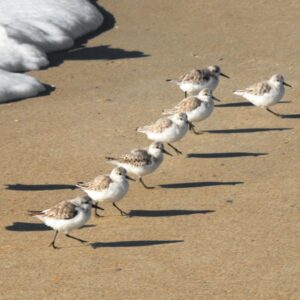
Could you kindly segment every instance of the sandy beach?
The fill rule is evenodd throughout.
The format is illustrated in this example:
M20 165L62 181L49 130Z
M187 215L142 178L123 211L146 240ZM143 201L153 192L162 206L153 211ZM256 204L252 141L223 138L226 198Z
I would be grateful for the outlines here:
M45 70L29 72L42 81L56 86L56 90L47 95L0 105L1 142L0 235L0 299L75 299L134 299L231 299L297 300L300 296L299 252L300 244L299 232L300 122L299 64L300 42L300 2L295 0L285 2L279 1L224 1L103 1L99 2L105 18L103 27L78 41L74 49L49 55L51 66ZM231 79L222 78L215 95L222 100L209 119L197 124L197 128L206 132L198 137L190 133L176 145L184 152L183 156L167 157L157 172L145 178L145 182L158 188L146 191L139 183L131 183L129 192L119 205L133 217L121 217L113 207L106 205L103 218L92 217L85 227L73 234L89 241L90 245L83 245L60 235L57 243L63 248L56 251L48 246L55 233L25 212L30 209L45 209L59 202L83 194L80 190L71 188L76 182L89 180L112 169L103 158L108 155L118 155L137 147L147 147L150 143L143 134L136 133L135 128L158 119L163 109L173 107L184 95L176 86L166 82L166 78L175 78L193 68L205 67L217 63ZM287 88L283 103L271 108L287 117L280 119L234 95L232 91L270 77L281 72L293 89Z

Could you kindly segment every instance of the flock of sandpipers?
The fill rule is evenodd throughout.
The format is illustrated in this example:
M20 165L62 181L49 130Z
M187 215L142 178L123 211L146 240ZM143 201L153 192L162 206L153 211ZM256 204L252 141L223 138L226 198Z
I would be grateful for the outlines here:
M154 189L143 182L143 177L155 171L162 163L164 154L173 155L165 150L164 143L173 149L178 155L183 153L171 144L183 138L189 129L196 134L202 134L195 129L194 123L204 120L210 116L214 108L214 101L220 101L211 94L218 85L220 76L229 77L222 73L219 66L210 66L203 69L195 69L176 80L167 80L177 85L185 94L185 98L174 107L163 111L164 116L151 125L137 128L137 131L146 134L149 140L154 142L146 149L135 149L128 153L116 158L112 157L106 157L107 161L117 166L113 169L109 175L100 175L91 181L77 184L87 195L64 201L48 209L41 211L29 211L30 215L38 218L56 231L54 238L50 245L54 248L58 249L55 243L58 233L62 232L68 237L84 243L88 242L68 234L73 230L81 227L87 222L91 215L91 208L95 207L95 215L100 216L98 210L104 210L98 204L104 202L110 202L122 215L131 216L115 204L122 199L128 191L129 185L128 180L135 180L127 175L127 173L134 174L146 189ZM276 74L266 81L259 82L243 90L236 90L234 94L244 97L256 106L264 108L269 112L279 117L283 116L270 110L269 107L277 103L282 99L285 90L284 85L292 87L285 82L282 75Z

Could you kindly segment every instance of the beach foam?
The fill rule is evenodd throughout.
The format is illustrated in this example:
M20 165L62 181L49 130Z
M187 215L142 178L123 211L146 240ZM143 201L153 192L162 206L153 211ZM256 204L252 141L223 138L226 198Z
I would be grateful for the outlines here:
M103 23L103 17L97 9L87 0L13 0L2 0L0 3L0 69L5 70L0 72L0 102L27 97L34 96L39 92L45 89L39 81L27 75L21 74L12 74L9 72L20 72L38 69L45 67L49 64L46 53L54 51L66 49L72 47L75 39L89 32L96 30ZM14 87L17 81L19 88Z
M38 93L45 91L45 86L39 81L30 75L14 73L6 71L0 69L0 99L4 99L4 101L8 101L18 99L30 97L38 95Z

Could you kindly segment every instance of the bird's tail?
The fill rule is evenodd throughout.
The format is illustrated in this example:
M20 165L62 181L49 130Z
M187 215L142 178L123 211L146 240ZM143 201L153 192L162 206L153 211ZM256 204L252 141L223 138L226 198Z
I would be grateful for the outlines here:
M84 188L84 182L77 182L75 185L76 187L81 189Z
M166 109L162 111L162 115L172 115L177 113L178 112L176 108L171 108L173 109Z
M43 211L28 210L27 212L29 216L36 216L43 215Z
M243 90L236 90L232 92L234 93L233 94L240 96L243 96L244 92Z
M146 133L148 126L144 126L142 127L137 127L136 130L137 132L142 133Z
M171 82L172 83L179 84L179 81L177 80L170 79L166 79L166 82Z
M112 164L118 165L117 164L117 160L119 159L116 158L107 156L106 158L105 156L106 161Z

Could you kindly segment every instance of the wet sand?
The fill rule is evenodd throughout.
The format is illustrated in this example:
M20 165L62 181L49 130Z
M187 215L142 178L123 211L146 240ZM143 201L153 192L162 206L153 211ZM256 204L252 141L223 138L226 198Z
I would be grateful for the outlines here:
M127 299L299 299L299 175L299 135L300 123L299 85L300 73L298 65L300 47L299 2L237 1L149 1L100 1L107 11L105 26L85 46L51 56L52 68L31 73L42 81L57 86L51 95L0 105L2 141L1 145L0 260L0 299L74 299ZM202 67L217 63L231 79L222 79L215 95L222 100L209 119L196 125L206 134L198 136L190 134L176 145L187 155L168 158L156 173L145 178L147 184L158 186L154 191L145 190L139 183L131 184L129 193L119 206L132 213L132 218L121 217L110 205L105 206L104 218L91 218L86 227L73 234L90 242L89 246L82 245L61 235L57 243L63 248L56 251L48 246L55 233L25 214L28 209L45 209L60 201L82 194L79 190L71 190L73 184L110 171L111 166L104 162L105 155L117 155L136 147L149 145L144 135L135 133L135 127L157 120L162 109L171 107L182 99L182 93L164 79L176 77L194 67ZM286 89L285 102L273 107L274 111L285 114L286 118L280 119L233 96L232 91L269 77L280 71L294 88Z

